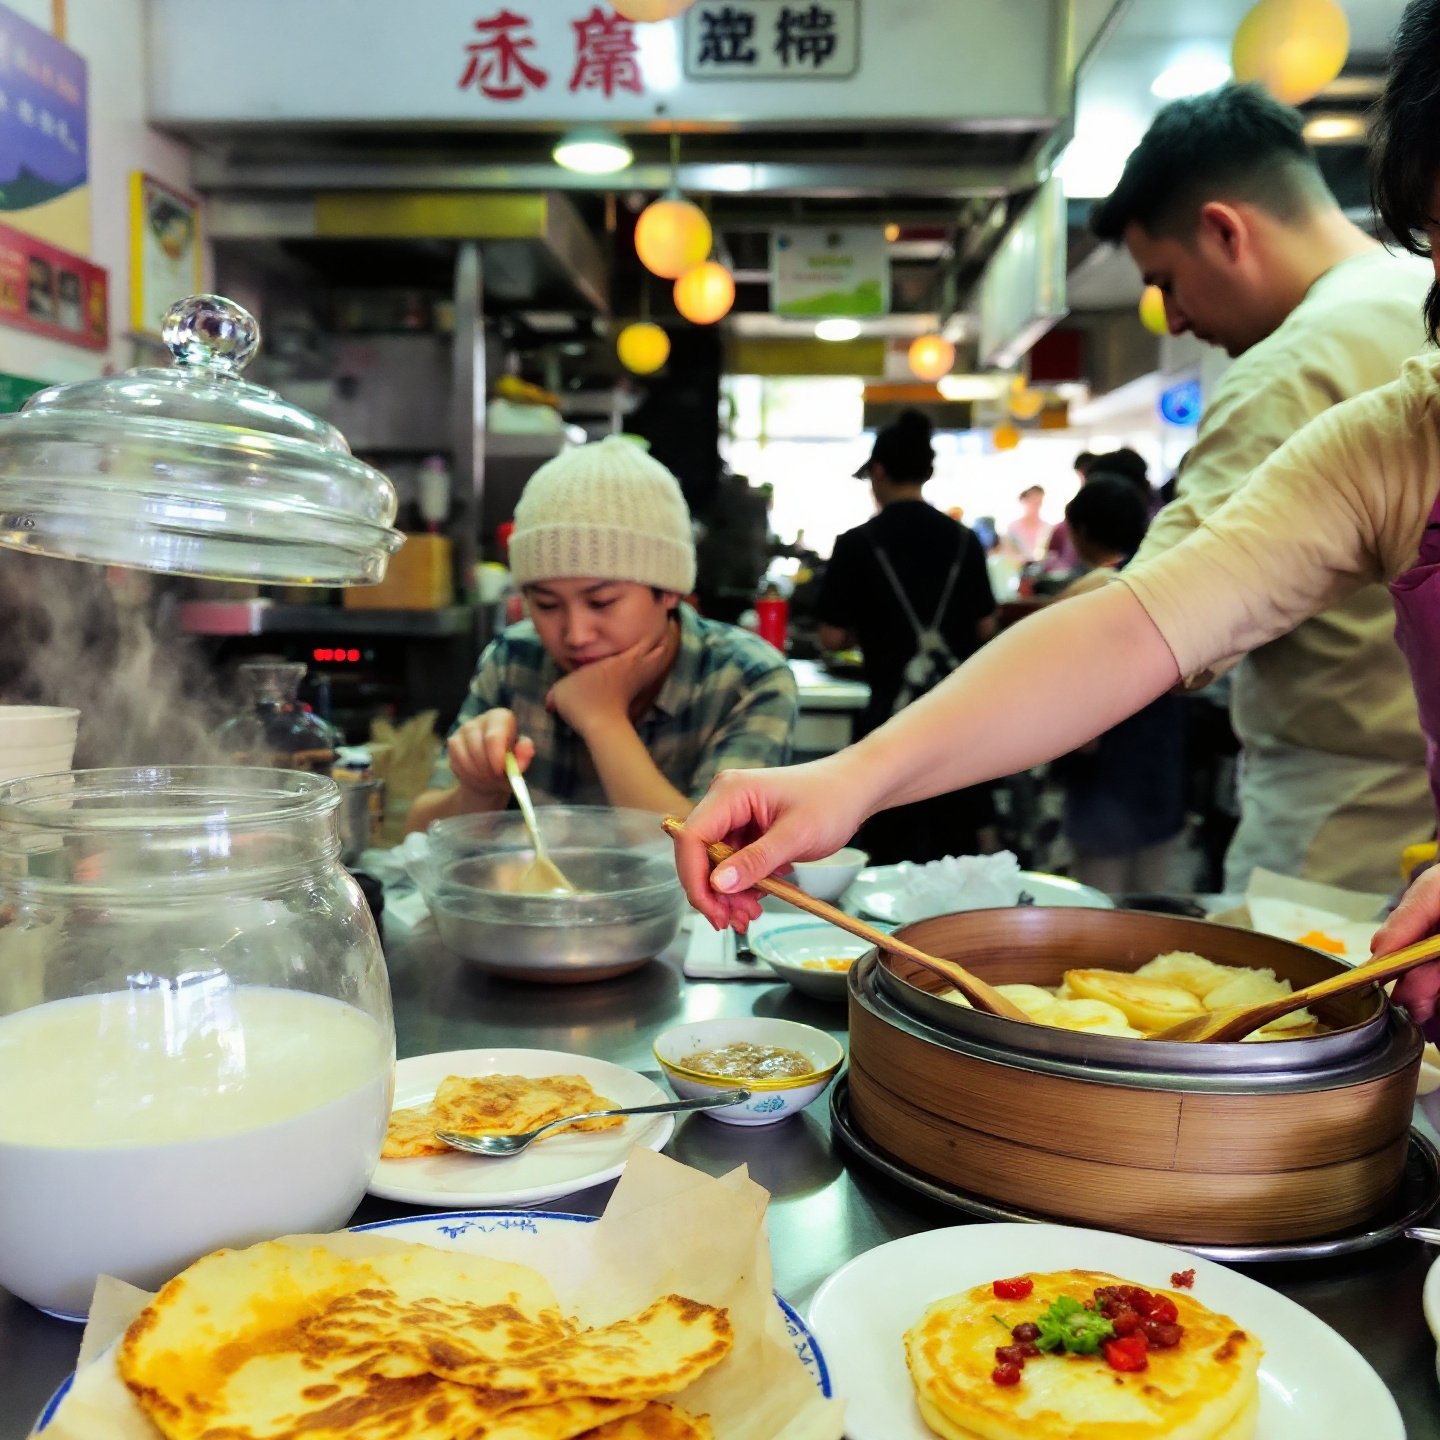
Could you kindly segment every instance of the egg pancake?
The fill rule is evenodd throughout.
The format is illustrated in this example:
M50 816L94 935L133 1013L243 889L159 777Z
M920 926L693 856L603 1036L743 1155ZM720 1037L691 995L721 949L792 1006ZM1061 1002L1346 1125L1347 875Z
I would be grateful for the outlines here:
M653 1401L637 1414L605 1424L585 1433L579 1440L713 1440L713 1429L705 1417L691 1416L672 1405Z
M567 1440L643 1412L649 1401L681 1389L729 1352L734 1338L725 1310L669 1295L628 1319L587 1331L563 1316L546 1280L528 1267L411 1244L354 1258L300 1239L208 1254L166 1285L127 1330L117 1355L121 1378L166 1440L550 1440Z
M1061 1295L1085 1304L1097 1287L1127 1283L1100 1272L1070 1270L1033 1276L1034 1290L1023 1300L997 1300L990 1282L934 1303L905 1335L906 1359L925 1424L946 1440L1203 1440L1251 1440L1258 1403L1259 1343L1228 1318L1211 1311L1186 1292L1156 1291L1174 1301L1184 1333L1177 1346L1149 1351L1147 1368L1125 1374L1109 1367L1102 1355L1040 1354L1026 1360L1018 1384L995 1384L996 1348L1009 1342L1012 1326L1036 1320Z
M449 1153L449 1147L434 1138L437 1129L483 1134L520 1134L571 1114L616 1107L614 1101L595 1092L587 1079L579 1075L532 1077L512 1075L446 1076L429 1105L392 1111L381 1155L390 1159ZM616 1128L624 1122L619 1117L581 1121L552 1133L573 1129L586 1131Z
M1064 979L1064 993L1072 998L1102 1001L1121 1011L1129 1024L1140 1031L1159 1030L1206 1012L1205 1004L1189 990L1170 982L1118 971L1090 969L1066 971Z

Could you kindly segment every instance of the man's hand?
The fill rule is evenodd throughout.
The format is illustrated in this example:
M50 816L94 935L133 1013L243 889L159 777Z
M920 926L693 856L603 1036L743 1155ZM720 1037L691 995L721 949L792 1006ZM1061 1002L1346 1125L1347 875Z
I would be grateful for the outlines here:
M1421 940L1440 929L1440 864L1421 873L1412 884L1396 908L1372 940L1372 953L1376 955L1388 954ZM1420 967L1401 977L1394 987L1393 998L1403 1005L1417 1023L1424 1025L1435 1018L1440 997L1440 961Z
M583 737L593 729L629 721L631 707L636 697L658 682L666 672L673 654L671 631L667 629L657 640L641 642L615 655L582 666L568 674L551 687L546 700L547 708L558 715Z
M722 771L685 823L684 833L675 837L677 868L691 904L717 929L732 925L743 931L759 913L759 893L750 888L756 879L773 873L791 861L825 857L846 844L865 816L858 797L860 787L845 777L849 751L823 760L783 769ZM737 854L713 871L705 845L719 839L737 848Z
M495 708L466 722L449 739L447 745L448 760L453 775L462 789L476 796L492 799L508 793L509 785L504 768L504 756L512 749L523 772L535 755L535 746L529 738L519 736L516 716L509 709Z

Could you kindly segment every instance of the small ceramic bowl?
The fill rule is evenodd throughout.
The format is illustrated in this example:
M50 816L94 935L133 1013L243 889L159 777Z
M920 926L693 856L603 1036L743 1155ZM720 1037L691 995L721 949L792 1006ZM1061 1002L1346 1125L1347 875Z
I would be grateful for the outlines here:
M844 1002L847 996L847 975L851 964L871 948L868 942L821 921L771 927L753 934L750 939L751 951L798 991L817 998Z
M654 1041L653 1051L678 1097L694 1099L743 1084L753 1092L745 1103L703 1113L721 1122L739 1125L767 1125L799 1113L823 1092L845 1057L842 1044L817 1028L791 1021L762 1017L732 1017L684 1023L663 1031ZM804 1074L772 1080L750 1080L740 1077L710 1075L687 1067L684 1062L693 1053L739 1042L784 1048L803 1054L813 1067Z
M859 848L847 847L816 860L792 862L795 883L813 897L832 902L839 898L869 862L869 856Z

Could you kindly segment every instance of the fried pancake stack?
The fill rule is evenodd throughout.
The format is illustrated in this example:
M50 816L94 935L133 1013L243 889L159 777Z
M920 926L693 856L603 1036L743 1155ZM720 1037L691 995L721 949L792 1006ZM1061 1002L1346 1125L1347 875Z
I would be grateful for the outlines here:
M659 1398L676 1394L726 1355L734 1342L726 1311L668 1294L630 1318L588 1331L564 1316L546 1280L528 1267L416 1245L364 1259L344 1257L318 1245L277 1241L205 1256L165 1286L127 1330L118 1355L121 1377L166 1440L543 1440L708 1440L709 1425Z

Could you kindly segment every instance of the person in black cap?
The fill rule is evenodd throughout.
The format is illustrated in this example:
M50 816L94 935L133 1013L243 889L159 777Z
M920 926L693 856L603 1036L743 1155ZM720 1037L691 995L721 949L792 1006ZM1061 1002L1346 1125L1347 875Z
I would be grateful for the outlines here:
M925 502L922 491L933 470L932 426L922 413L909 409L877 433L870 458L855 474L869 480L879 512L864 524L839 536L825 574L818 606L821 645L832 652L859 644L872 697L861 718L861 731L866 734L936 684L976 650L992 629L995 606L982 545L972 531ZM988 787L941 796L879 815L863 832L860 841L875 863L928 860L974 851L994 817Z

